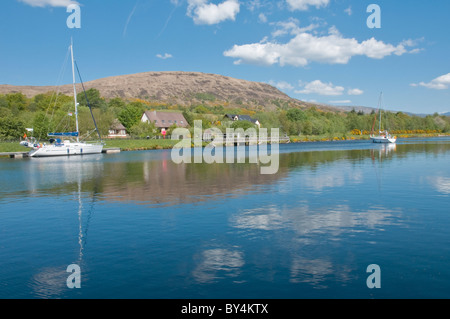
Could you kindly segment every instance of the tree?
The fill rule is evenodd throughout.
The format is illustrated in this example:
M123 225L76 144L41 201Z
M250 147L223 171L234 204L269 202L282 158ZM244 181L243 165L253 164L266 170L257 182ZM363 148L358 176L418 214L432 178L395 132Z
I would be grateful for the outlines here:
M111 108L122 109L126 107L126 104L119 96L108 101L108 107Z
M155 123L151 123L143 122L140 121L134 125L130 128L129 132L132 137L144 138L149 137L154 137L156 128L154 124Z
M24 111L28 103L26 96L19 92L20 93L11 93L6 95L6 99L8 103L8 107L15 113L18 113L18 111Z
M294 122L303 121L307 119L305 112L299 109L295 109L295 108L293 109L289 109L286 114L287 118L291 121Z
M192 113L189 112L185 110L185 111L182 112L183 115L186 120L190 126L193 126L194 122L193 123L194 119Z
M232 125L231 124L231 128L236 129L241 128L245 130L247 130L249 128L255 128L255 125L252 123L248 121L244 121L240 120L238 121L234 121Z
M79 104L85 106L89 106L87 102L86 97L86 95L89 102L89 103L92 108L99 108L107 106L105 101L101 96L100 91L94 88L91 88L85 92L81 92L77 94L77 100Z
M139 122L142 116L143 112L141 108L135 105L130 103L119 113L118 118L121 123L129 130L136 124Z
M44 113L40 112L35 115L33 122L34 136L35 137L39 139L45 137L46 137L49 132L51 127L51 123L47 116Z
M12 116L7 116L9 117L4 117L0 118L0 139L5 140L17 139L21 137L24 133L25 131L25 127L24 123Z

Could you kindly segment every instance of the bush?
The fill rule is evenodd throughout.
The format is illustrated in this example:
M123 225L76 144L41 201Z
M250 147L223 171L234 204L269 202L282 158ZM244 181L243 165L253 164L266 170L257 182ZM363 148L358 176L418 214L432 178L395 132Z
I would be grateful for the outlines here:
M13 117L6 117L4 118L0 118L0 139L2 140L6 140L19 139L25 132L25 127L24 123L20 121Z

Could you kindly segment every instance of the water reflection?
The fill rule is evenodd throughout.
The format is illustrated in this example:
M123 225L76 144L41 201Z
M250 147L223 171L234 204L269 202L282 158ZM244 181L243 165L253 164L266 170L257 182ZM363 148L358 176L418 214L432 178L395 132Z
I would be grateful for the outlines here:
M450 193L450 178L448 177L443 176L440 176L436 177L430 177L430 184L440 193L445 195L449 195Z
M243 253L236 248L230 249L216 248L214 249L209 249L205 250L201 253L200 260L197 267L195 269L192 274L196 281L203 283L211 283L224 278L234 278L240 275L241 269L245 265Z
M64 293L67 289L66 282L67 277L69 274L65 272L66 266L62 266L58 267L47 267L39 270L32 278L29 284L35 298L46 299L50 299L61 298Z
M5 236L0 232L0 249L13 241L15 246L1 255L4 261L11 255L30 264L24 279L34 298L56 298L73 296L66 286L66 267L72 263L79 264L83 272L89 265L91 278L126 278L133 282L143 282L155 296L160 288L181 294L192 288L185 297L195 297L195 284L212 292L221 290L225 284L248 283L261 287L251 288L253 294L273 285L295 293L305 286L323 290L337 284L345 285L361 277L361 263L384 262L397 265L403 250L411 252L408 258L415 254L426 260L416 248L422 241L438 234L444 243L447 233L434 231L442 225L434 224L429 227L433 232L419 232L415 227L423 225L417 216L423 215L433 219L429 207L440 216L437 220L445 222L443 201L450 195L450 180L445 160L450 151L450 144L427 143L390 145L346 144L348 148L327 149L322 143L317 151L314 145L288 145L280 155L280 169L276 175L261 175L257 164L173 164L168 151L126 152L117 155L0 162L0 170L2 175L0 201L8 206L8 212L2 212L2 229L23 229L15 239L13 230ZM63 245L52 246L47 231L60 227L66 230L50 238L64 241ZM382 249L400 237L407 245L391 252ZM130 272L127 276L107 271L110 263ZM83 273L81 296L89 290L90 279ZM24 214L21 201L37 206L34 211ZM35 263L35 247L48 256ZM105 286L93 289L109 296L107 280ZM179 276L186 278L181 284L172 279ZM88 235L95 238L87 247ZM20 227L31 218L27 228ZM373 251L379 260L371 260ZM448 256L445 251L435 255Z
M396 156L404 157L409 153L429 153L442 154L449 151L449 144L399 145L391 145L353 144L358 149L314 150L314 145L285 145L286 151L281 148L279 173L272 175L261 175L258 164L174 164L170 158L170 151L127 152L117 155L104 155L80 157L32 159L24 162L19 169L23 169L22 173L11 188L1 184L1 196L14 196L33 195L52 196L58 194L71 193L80 176L83 183L82 192L92 194L95 188L99 198L110 201L124 201L139 203L173 205L209 200L212 194L215 198L237 196L257 190L259 186L273 185L287 178L292 170L304 169L311 173L304 176L300 182L316 191L322 191L327 188L341 187L350 180L354 184L362 183L363 172L358 165L368 158L372 160L376 174L380 175L381 163L391 160ZM342 163L341 168L336 169L336 163ZM320 174L314 174L320 166ZM381 184L381 178L377 183Z
M335 270L333 264L328 260L324 258L314 259L309 260L303 257L297 256L292 261L290 269L290 283L307 283L313 285L314 287L322 289L328 287L323 283L327 280L327 276L335 275Z
M331 238L338 239L343 232L351 232L383 228L381 226L392 225L401 218L401 209L394 210L383 207L371 207L366 210L353 211L350 207L346 205L312 207L305 203L298 203L298 206L293 207L281 206L282 207L272 206L245 210L239 214L230 218L230 224L235 228L251 230L275 230L283 228L294 230L296 234L303 236L311 235L326 234Z
M83 180L91 180L93 176L99 176L103 167L100 156L94 156L85 158L79 157L57 158L44 158L32 163L33 172L38 174L28 174L32 176L30 179L31 191L35 192L34 184L39 181L45 184L63 179L66 190L72 190L71 204L67 205L66 212L70 215L71 225L76 225L78 236L72 240L68 238L69 242L77 242L79 248L72 254L73 258L67 259L67 264L63 264L58 266L45 267L33 275L29 285L35 297L47 299L62 298L70 291L67 286L66 281L70 273L66 272L67 266L71 264L75 264L79 266L85 271L86 265L83 259L85 246L86 247L90 222L94 212L97 195L97 188L95 183L90 185L92 193L87 194L83 192ZM87 281L87 276L82 276L85 285Z

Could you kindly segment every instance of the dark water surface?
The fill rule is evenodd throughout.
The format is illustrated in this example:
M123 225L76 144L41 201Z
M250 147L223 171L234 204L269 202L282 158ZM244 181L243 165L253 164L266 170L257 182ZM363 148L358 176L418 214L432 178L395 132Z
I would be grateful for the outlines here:
M342 142L280 145L279 172L273 175L261 175L259 164L173 164L170 150L130 152L110 155L14 160L0 158L0 298L306 298L450 298L450 138L404 140L391 147L363 142ZM81 271L81 288L69 289L66 282L69 274L66 270L70 264L79 264ZM379 266L381 288L368 288L366 281L371 274L366 271L371 263Z

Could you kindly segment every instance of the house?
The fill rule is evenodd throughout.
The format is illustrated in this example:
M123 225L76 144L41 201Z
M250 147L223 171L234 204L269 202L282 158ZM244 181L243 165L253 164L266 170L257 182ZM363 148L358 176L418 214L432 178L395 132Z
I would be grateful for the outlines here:
M112 124L109 130L108 138L125 138L129 137L127 135L126 129L118 119L115 119Z
M149 111L145 111L141 118L141 122L154 123L156 127L162 131L167 129L174 124L179 127L187 127L188 124L182 113L169 112Z
M226 114L223 119L227 119L233 121L248 121L260 127L261 124L260 123L257 119L254 119L247 115L242 115Z

